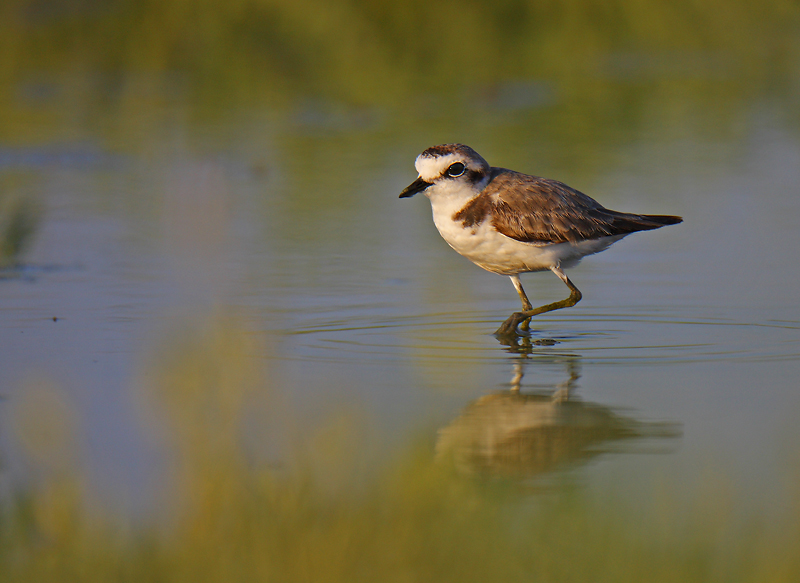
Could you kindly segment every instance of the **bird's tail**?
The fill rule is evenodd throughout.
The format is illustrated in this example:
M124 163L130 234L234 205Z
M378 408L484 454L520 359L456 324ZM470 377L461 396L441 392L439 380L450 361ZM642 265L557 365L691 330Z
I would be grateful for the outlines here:
M683 221L682 217L669 215L640 215L642 219L648 222L651 222L658 226L663 226L677 224Z
M638 231L657 229L664 226L681 223L683 219L681 217L668 215L642 215L612 211L606 211L610 218L610 223L613 227L612 231L616 234L626 234Z

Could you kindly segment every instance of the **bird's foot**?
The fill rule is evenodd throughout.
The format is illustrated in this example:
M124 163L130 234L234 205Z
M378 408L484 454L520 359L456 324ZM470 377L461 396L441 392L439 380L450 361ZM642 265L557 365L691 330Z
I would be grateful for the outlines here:
M523 323L528 323L530 320L530 316L523 312L516 312L511 314L503 324L496 330L494 334L498 339L509 338L514 338L519 336L518 327Z

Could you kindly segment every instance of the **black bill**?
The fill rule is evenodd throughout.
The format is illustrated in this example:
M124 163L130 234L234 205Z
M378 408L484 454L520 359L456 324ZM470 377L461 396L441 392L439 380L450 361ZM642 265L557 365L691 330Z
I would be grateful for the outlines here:
M419 176L415 181L403 190L399 197L404 198L411 197L418 193L423 191L433 184L424 180Z

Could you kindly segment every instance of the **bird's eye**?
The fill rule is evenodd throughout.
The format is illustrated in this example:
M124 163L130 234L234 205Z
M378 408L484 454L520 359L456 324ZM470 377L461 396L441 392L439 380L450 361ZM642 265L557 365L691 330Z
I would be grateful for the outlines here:
M466 168L464 164L460 162L456 162L449 166L446 172L449 177L456 177L462 175L465 171Z

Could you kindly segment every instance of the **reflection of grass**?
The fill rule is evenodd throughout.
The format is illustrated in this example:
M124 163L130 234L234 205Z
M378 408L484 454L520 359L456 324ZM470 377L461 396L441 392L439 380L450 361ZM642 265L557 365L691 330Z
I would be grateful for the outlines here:
M29 199L7 195L0 192L0 268L7 267L14 264L30 242L38 222L38 214L35 204Z
M66 451L80 425L75 413L52 386L31 384L15 407L14 426L41 480L18 502L5 509L0 530L0 571L8 581L371 581L796 581L800 575L800 559L795 552L800 516L788 517L782 526L735 521L719 490L698 496L696 507L686 508L661 495L636 510L613 493L601 500L579 493L548 494L545 499L525 498L510 482L469 480L457 477L448 463L432 463L429 443L415 444L368 477L360 470L346 424L331 424L291 466L278 472L256 468L241 446L244 418L253 413L253 398L266 389L257 365L261 352L241 331L217 329L200 335L189 345L167 351L144 379L144 400L159 407L162 423L158 433L173 452L169 518L125 528L88 507L80 487L83 479Z

